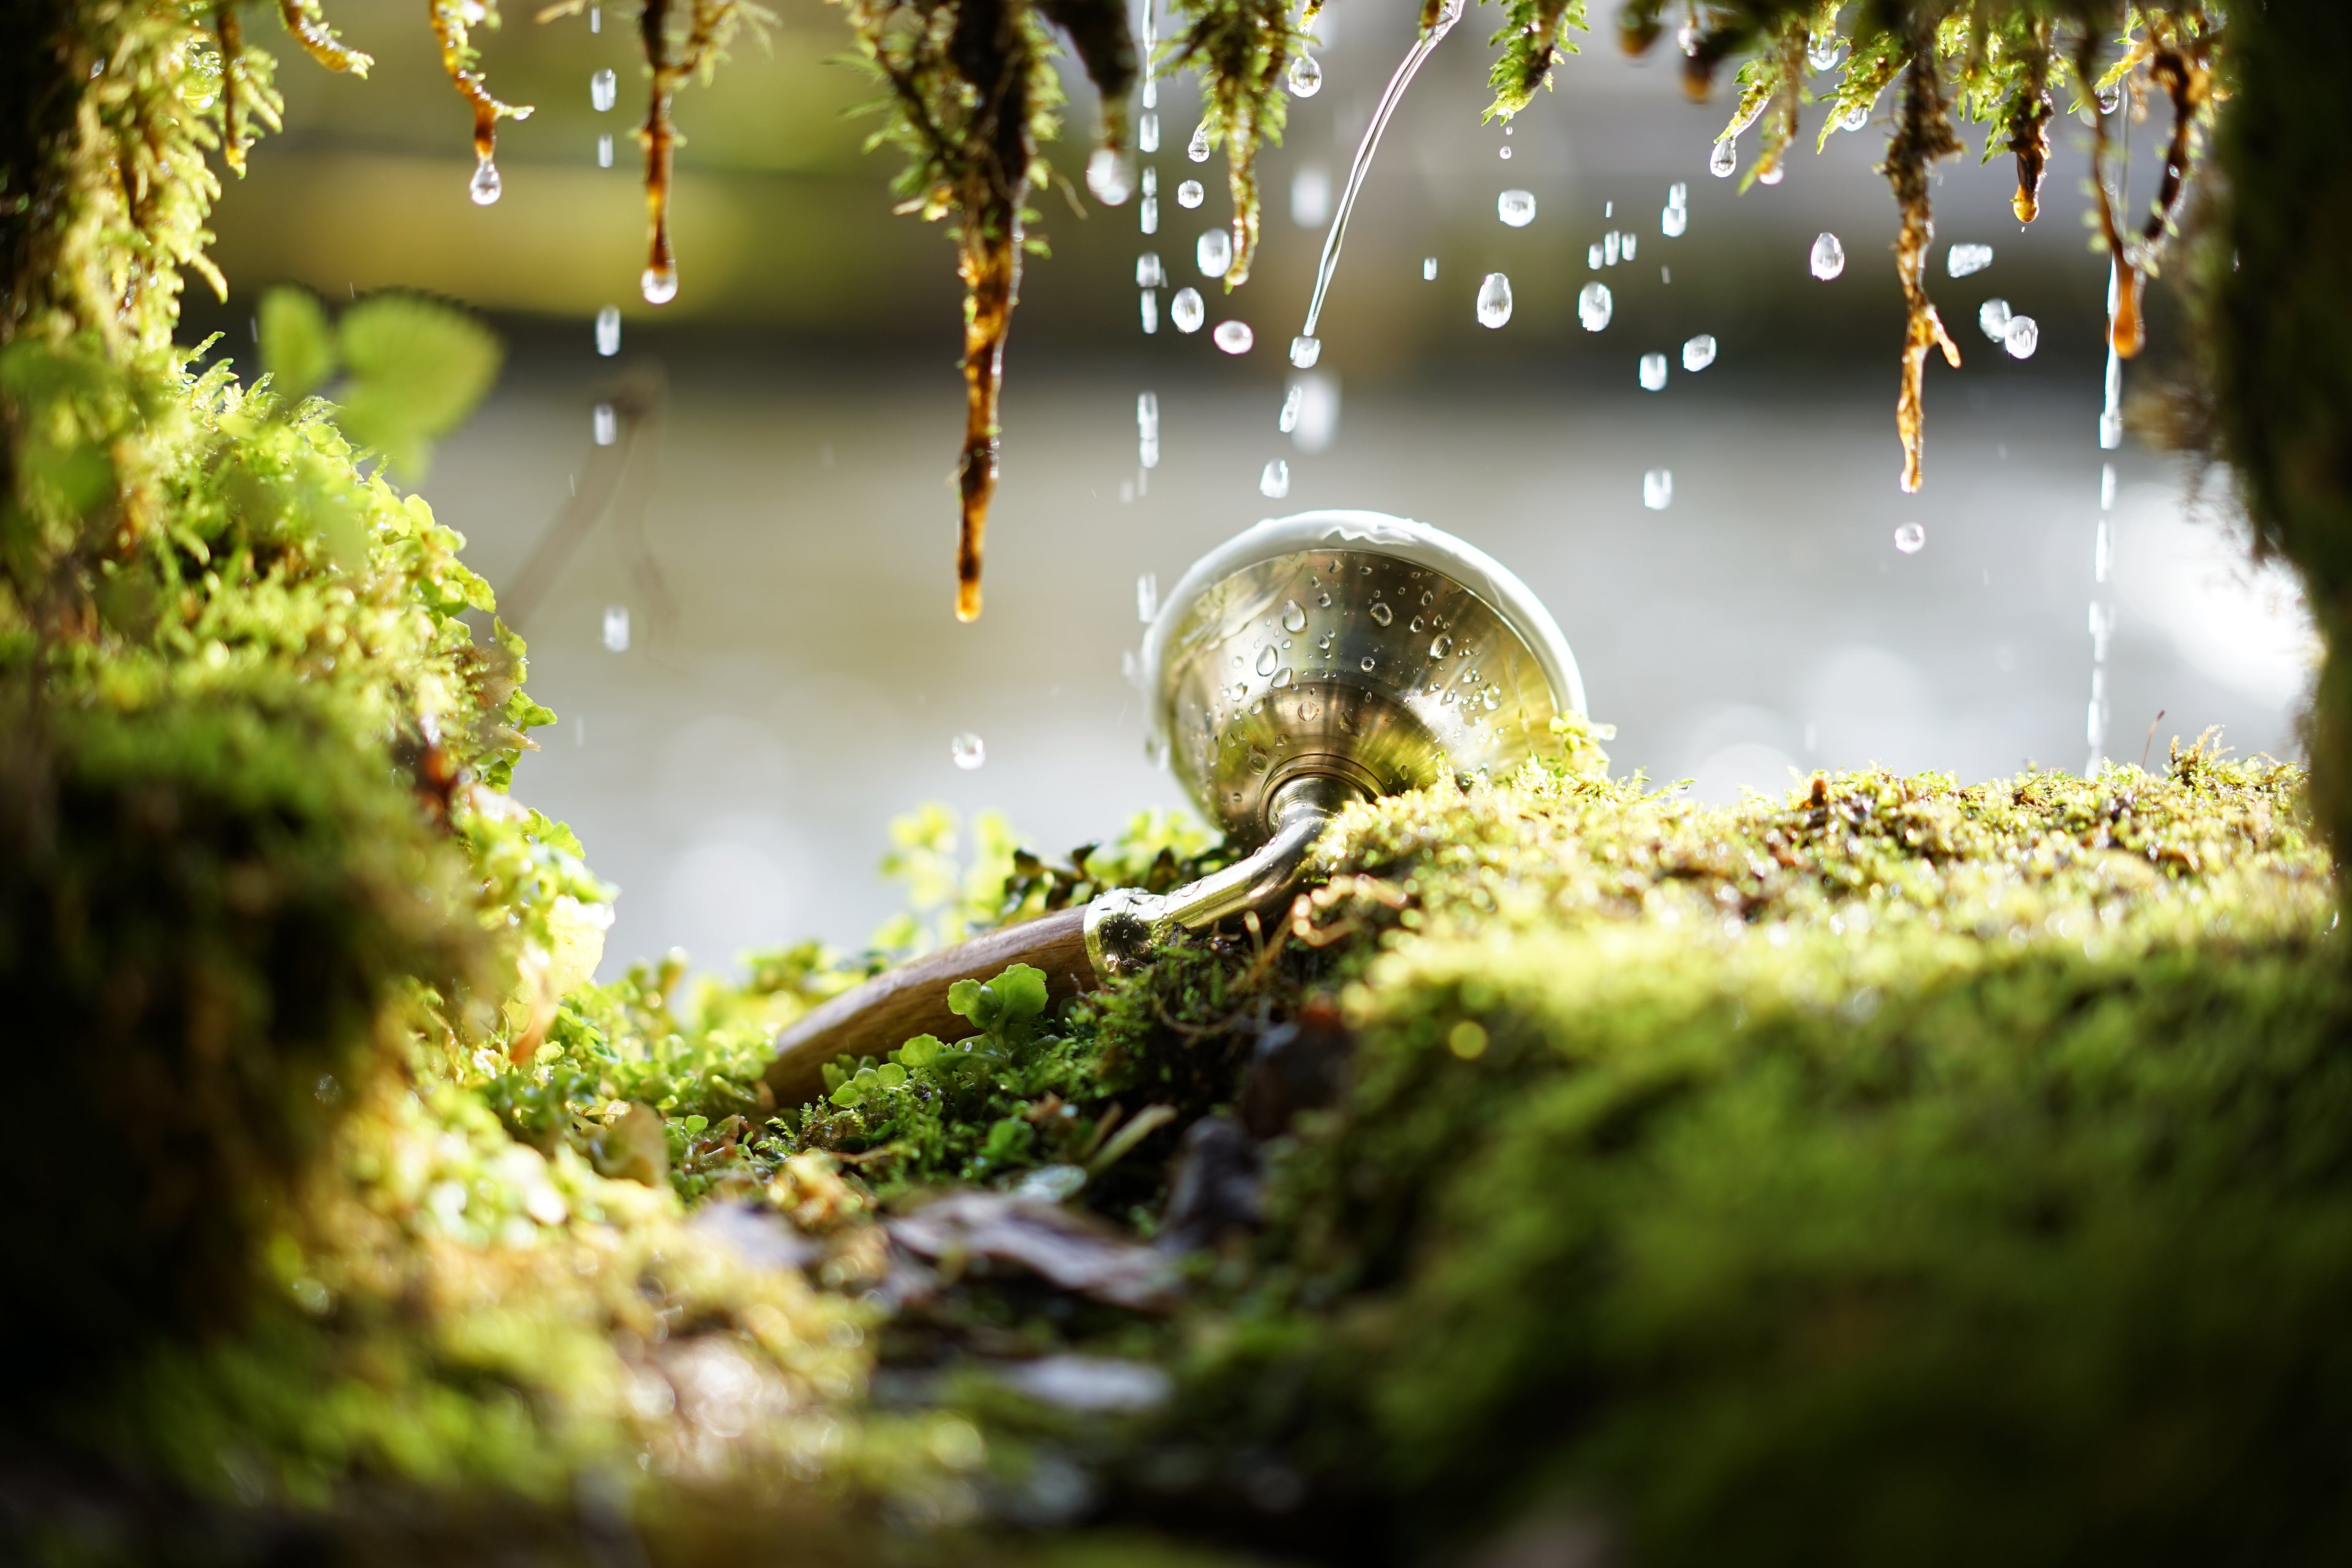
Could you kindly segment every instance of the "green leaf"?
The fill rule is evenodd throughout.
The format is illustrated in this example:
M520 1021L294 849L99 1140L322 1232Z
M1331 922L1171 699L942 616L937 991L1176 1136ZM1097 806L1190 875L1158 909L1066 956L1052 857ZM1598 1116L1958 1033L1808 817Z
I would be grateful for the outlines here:
M1024 963L1014 963L996 977L987 987L999 1002L1003 1018L1009 1023L1025 1022L1040 1016L1049 1004L1045 980L1043 971Z
M853 1079L843 1082L834 1089L828 1098L837 1106L846 1109L856 1107L865 1100L866 1093L865 1086Z
M950 1010L984 1029L994 1016L993 1000L981 982L967 978L953 983L949 990L948 1004ZM985 1010L989 1016L981 1016Z
M257 316L261 363L281 401L280 406L289 408L324 385L336 371L334 336L323 307L312 293L296 288L281 286L268 290L261 299Z
M908 1039L896 1053L898 1060L908 1068L929 1068L938 1062L943 1046L936 1036L926 1034Z
M352 440L376 450L409 482L422 478L428 465L432 444L456 427L472 412L495 380L502 353L496 339L486 328L456 309L412 295L373 296L344 312L341 326L341 346L352 379L341 396L341 427Z

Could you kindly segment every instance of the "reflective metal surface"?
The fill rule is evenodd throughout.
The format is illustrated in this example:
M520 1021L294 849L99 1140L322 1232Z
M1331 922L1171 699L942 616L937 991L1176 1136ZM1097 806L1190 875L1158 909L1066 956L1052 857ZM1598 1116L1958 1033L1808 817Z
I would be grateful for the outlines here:
M1189 605L1171 606L1174 619L1157 669L1170 765L1192 795L1230 834L1248 843L1265 839L1275 826L1267 807L1286 782L1309 775L1340 778L1373 797L1427 784L1450 772L1501 771L1525 760L1549 741L1550 720L1571 710L1572 697L1557 697L1536 652L1493 605L1433 566L1354 547L1296 552L1248 565L1209 585Z

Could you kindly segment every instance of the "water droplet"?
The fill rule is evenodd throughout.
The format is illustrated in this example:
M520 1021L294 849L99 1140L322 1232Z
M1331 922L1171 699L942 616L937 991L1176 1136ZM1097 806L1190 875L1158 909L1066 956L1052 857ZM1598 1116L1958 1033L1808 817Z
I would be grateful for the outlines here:
M1156 574L1148 571L1138 575L1136 588L1136 605L1139 623L1149 625L1157 618L1159 607L1159 595Z
M2021 360L2032 357L2038 345L2038 325L2032 317L2014 314L2006 325L2003 335L2004 346L2011 356Z
M1922 525L1915 521L1909 521L1899 526L1894 532L1894 542L1900 553L1915 554L1924 548L1926 541L1926 531Z
M1640 386L1646 391L1661 391L1665 386L1669 370L1667 357L1664 353L1653 353L1643 355L1639 363L1638 376Z
M1666 237L1679 237L1686 232L1687 223L1687 213L1685 208L1670 205L1661 211L1661 231Z
M499 199L502 190L501 176L491 158L486 154L478 157L477 168L469 181L469 195L474 205L486 206L494 204Z
M1424 617L1416 615L1409 624L1409 630L1416 634L1423 632L1425 628Z
M1292 433L1297 426L1304 395L1304 385L1293 385L1286 395L1278 419L1278 428L1285 434Z
M1496 710L1500 705L1500 689L1489 688L1482 695L1481 699L1483 707L1489 711Z
M954 736L950 743L950 755L955 765L965 772L980 768L985 762L985 746L982 738L975 733L965 731Z
M1867 104L1857 104L1838 118L1837 124L1845 131L1855 132L1862 130L1868 122L1872 106Z
M1615 230L1605 235L1601 246L1602 265L1612 267L1618 263L1621 254L1621 237Z
M2007 329L2011 317L2011 310L2006 299L1993 298L1985 300L1979 307L1979 322L1980 330L1986 337L1996 342L2005 342Z
M1777 186L1785 177L1785 164L1777 160L1759 172L1756 177L1759 184L1768 186Z
M1630 232L1620 235L1622 258L1629 262L1635 258L1637 248L1637 237Z
M1393 613L1385 602L1376 600L1370 608L1368 613L1376 624L1384 627L1392 623Z
M1262 473L1259 484L1261 494L1270 499L1282 499L1287 496L1290 484L1290 476L1286 459L1275 459L1268 462Z
M1218 349L1229 354L1239 355L1249 352L1254 343L1254 331L1247 323L1234 320L1219 322L1213 333L1213 340Z
M1186 151L1188 158L1194 163L1205 163L1211 154L1209 128L1204 121L1197 126L1188 143Z
M1475 303L1476 320L1489 329L1499 329L1510 320L1513 308L1512 293L1507 277L1499 271L1486 275L1477 294Z
M1330 607L1333 601L1329 593L1326 591L1318 594L1318 607L1326 608Z
M609 134L601 134L597 140L596 162L600 168L610 169L614 164L614 138Z
M592 106L597 112L606 112L614 109L617 93L617 76L612 68L602 68L593 73L591 79Z
M1360 662L1360 668L1366 673L1370 673L1376 668L1377 661L1373 656L1365 655Z
M1288 72L1288 85L1292 95L1300 98L1310 98L1319 91L1323 81L1323 70L1311 56L1302 53L1291 61Z
M1246 755L1246 764L1252 774L1264 773L1268 767L1270 760L1266 753L1254 747ZM1253 711L1258 710L1254 704Z
M601 34L601 5L591 5L588 12L590 30L593 34Z
M1308 618L1304 609L1295 601L1289 601L1285 605L1280 623L1286 631L1295 634L1304 631Z
M1289 666L1284 666L1276 669L1270 680L1271 687L1276 689L1285 689L1291 686L1295 679L1295 671Z
M1580 321L1588 332L1598 332L1608 327L1613 312L1613 298L1607 285L1596 281L1587 283L1580 292L1578 304Z
M1156 112L1146 112L1139 117L1138 127L1138 149L1144 153L1156 153L1160 149L1160 121Z
M1111 147L1097 147L1089 155L1086 169L1086 177L1088 187L1097 199L1111 206L1122 205L1133 191L1133 176L1131 165L1124 154Z
M1676 30L1676 45L1686 57L1696 55L1702 34L1695 16L1685 21Z
M1159 433L1159 409L1155 393L1147 391L1139 394L1137 404L1137 417L1139 436L1156 438Z
M1180 183L1177 191L1177 199L1181 207L1192 209L1201 206L1205 199L1205 188L1200 181L1188 179Z
M1431 657L1441 659L1448 656L1453 645L1450 635L1441 633L1431 643Z
M1425 258L1423 263L1422 274L1424 281L1433 281L1437 276L1438 261L1434 256Z
M600 310L594 321L594 340L597 352L603 357L613 357L620 352L622 323L621 313L616 306L607 305Z
M1223 277L1230 268L1233 255L1232 239L1229 231L1222 226L1203 232L1196 245L1196 263L1200 271L1206 277L1215 278Z
M1834 234L1823 231L1817 237L1810 254L1810 269L1814 277L1823 280L1833 279L1843 272L1845 263L1845 255L1842 243Z
M1843 58L1843 48L1842 40L1833 33L1814 34L1809 40L1807 54L1808 63L1816 72L1826 72L1835 69Z
M1249 689L1249 685L1245 682L1237 682L1233 690L1233 695L1237 700L1246 699Z
M1156 234L1159 224L1159 205L1156 195L1146 194L1139 205L1139 231L1146 236Z
M1500 221L1508 227L1525 227L1532 222L1536 215L1536 199L1532 193L1520 189L1509 189L1499 194L1497 200L1497 211Z
M1697 372L1706 369L1715 362L1717 354L1717 341L1708 334L1698 334L1687 340L1682 349L1682 363L1686 372Z
M1948 247L1947 262L1948 276L1956 279L1965 277L1990 268L1994 258L1994 250L1990 245L1956 243Z
M1708 166L1711 174L1719 178L1728 177L1735 173L1738 162L1738 153L1736 138L1717 142L1710 155Z
M592 431L595 446L609 447L614 445L617 439L617 419L614 405L608 403L599 403L593 406L592 413Z
M678 289L678 277L674 262L658 267L649 267L641 274L640 286L643 297L649 304L663 305L675 298Z
M1665 510L1671 503L1673 493L1673 479L1670 469L1658 468L1645 471L1643 483L1643 498L1645 508L1654 510Z
M1198 331L1205 321L1205 307L1198 289L1188 287L1178 291L1171 300L1169 312L1171 320L1180 331L1190 334Z
M625 605L611 605L604 609L602 620L602 644L608 652L625 652L630 645L630 612Z
M1157 295L1152 289L1145 289L1139 294L1139 307L1142 330L1146 334L1156 334L1159 322L1159 314Z
M1139 258L1136 271L1136 281L1139 287L1150 289L1162 287L1167 279L1160 260L1156 252L1144 252Z
M1302 369L1311 368L1318 362L1321 345L1318 338L1303 334L1294 338L1290 349L1290 359L1294 366ZM1294 387L1292 396L1296 397L1300 389Z
M2122 85L2120 81L2095 90L2100 111L2104 113L2113 113L2121 103Z
M1263 648L1255 665L1256 673L1262 677L1271 676L1279 662L1277 650L1271 643Z

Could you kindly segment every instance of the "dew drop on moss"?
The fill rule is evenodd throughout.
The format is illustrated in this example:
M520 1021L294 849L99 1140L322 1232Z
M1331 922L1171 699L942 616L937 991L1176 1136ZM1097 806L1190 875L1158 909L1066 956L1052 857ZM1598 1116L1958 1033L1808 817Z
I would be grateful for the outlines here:
M501 176L491 158L486 154L479 157L477 168L469 182L469 195L475 205L485 206L497 203L502 192Z
M1726 140L1716 142L1709 159L1709 171L1717 177L1729 177L1736 170L1738 161L1737 140Z
M1297 98L1311 98L1319 91L1323 82L1323 72L1319 63L1303 52L1292 61L1288 72L1288 84L1291 93Z
M1189 142L1186 150L1188 158L1194 163L1205 163L1210 155L1209 128L1203 121L1197 126Z

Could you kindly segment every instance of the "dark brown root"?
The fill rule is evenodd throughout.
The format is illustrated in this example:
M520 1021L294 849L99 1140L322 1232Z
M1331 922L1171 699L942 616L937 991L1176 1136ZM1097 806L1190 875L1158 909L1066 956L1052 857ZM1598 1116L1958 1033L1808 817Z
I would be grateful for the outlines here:
M470 44L470 23L461 0L432 0L430 19L446 74L468 102L473 113L473 144L478 160L487 161L494 157L497 122L503 118L526 119L533 111L530 106L507 105L489 92L485 76L477 68L476 55Z
M1897 429L1905 455L1899 485L1905 493L1916 493L1922 481L1924 442L1924 366L1929 349L1940 349L1948 365L1960 365L1959 352L1945 329L1925 287L1926 264L1934 232L1929 196L1929 167L1935 160L1961 151L1949 121L1939 77L1932 67L1931 40L1920 40L1914 49L1906 76L1905 94L1883 170L1889 178L1901 215L1895 250L1899 279L1906 303L1906 329L1897 408Z
M239 75L244 49L240 20L236 12L235 0L216 0L214 11L215 32L222 60L221 89L222 117L221 152L226 166L241 175L246 165L245 107L239 95Z

